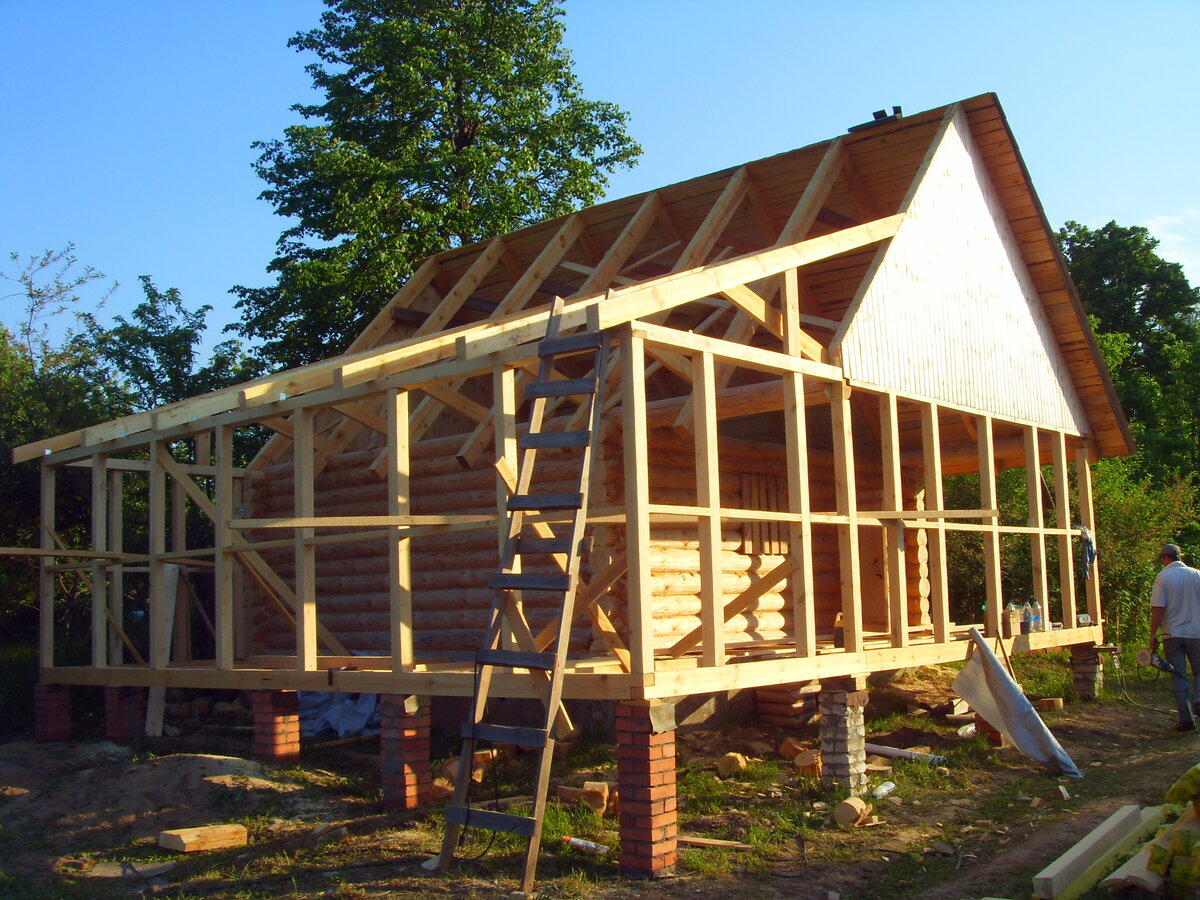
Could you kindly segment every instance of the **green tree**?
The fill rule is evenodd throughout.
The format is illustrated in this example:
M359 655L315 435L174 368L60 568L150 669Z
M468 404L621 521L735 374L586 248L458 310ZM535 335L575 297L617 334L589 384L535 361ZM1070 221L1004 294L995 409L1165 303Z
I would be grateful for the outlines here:
M140 277L145 298L128 317L117 316L112 327L104 327L91 315L84 316L89 337L98 356L117 373L135 408L148 409L179 401L253 378L258 373L254 363L244 352L238 340L228 340L217 345L209 362L198 369L199 349L206 330L206 318L212 307L206 304L193 311L186 307L177 288L160 291L148 275Z
M267 268L277 279L269 287L234 287L244 319L235 329L256 343L268 366L293 366L340 352L424 256L511 230L598 201L611 171L632 165L641 151L625 132L627 116L613 104L585 99L563 42L562 0L329 0L319 28L293 36L290 46L317 54L319 61L306 67L324 102L293 107L313 124L290 126L282 139L258 143L257 173L270 186L260 195L293 222L278 239L277 256Z
M1091 321L1148 474L1160 485L1194 471L1200 463L1200 396L1194 388L1200 381L1200 289L1191 287L1180 265L1163 259L1155 252L1159 242L1143 227L1122 227L1113 222L1095 230L1070 221L1057 233L1072 276Z

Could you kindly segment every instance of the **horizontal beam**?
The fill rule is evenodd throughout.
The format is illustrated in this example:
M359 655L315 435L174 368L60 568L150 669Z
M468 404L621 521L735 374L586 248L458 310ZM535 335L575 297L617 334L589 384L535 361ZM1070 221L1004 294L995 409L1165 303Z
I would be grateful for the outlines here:
M13 450L13 462L21 462L85 445L95 448L138 432L157 431L188 425L180 433L193 433L213 426L201 421L239 408L270 407L297 395L334 387L345 388L456 357L471 360L539 339L545 334L545 309L510 315L500 320L478 323L331 359L185 401L122 420L24 445ZM607 329L742 285L891 238L896 232L904 215L898 214L793 244L756 252L700 268L669 275L573 301L564 308L561 327L566 331L580 326Z

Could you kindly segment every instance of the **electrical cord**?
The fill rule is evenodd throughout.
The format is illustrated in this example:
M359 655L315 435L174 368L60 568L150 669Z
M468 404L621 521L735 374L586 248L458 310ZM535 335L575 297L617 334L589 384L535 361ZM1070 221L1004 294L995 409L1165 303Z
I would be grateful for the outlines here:
M491 830L489 839L483 850L474 856L464 856L454 855L454 860L460 862L472 862L480 860L489 853L494 843L497 832ZM467 762L464 757L460 762L460 778L466 770L468 779L466 802L467 816L468 823L470 817L472 784L469 771L465 769ZM493 788L493 801L499 801L499 781L497 769L497 759L493 758L491 769ZM478 697L482 675L477 654L474 669L474 685L473 698ZM458 847L462 845L469 825L464 824L458 839ZM474 722L474 699L472 705L472 722ZM473 741L471 747L475 746Z
M1113 655L1114 668L1121 693L1130 705L1168 716L1173 714L1169 711L1147 705L1134 700L1127 691L1124 674L1119 655ZM1141 666L1137 670L1136 676L1141 683L1146 684L1157 682L1162 676L1161 670L1154 668L1153 673L1148 679L1141 674Z

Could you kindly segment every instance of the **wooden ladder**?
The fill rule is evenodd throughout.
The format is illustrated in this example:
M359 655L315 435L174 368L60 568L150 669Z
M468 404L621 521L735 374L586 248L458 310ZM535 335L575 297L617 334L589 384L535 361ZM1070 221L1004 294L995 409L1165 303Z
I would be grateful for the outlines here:
M536 380L526 388L525 397L532 400L527 432L519 437L519 462L515 485L507 503L508 529L498 571L489 581L493 599L484 645L475 654L476 685L469 719L462 727L463 744L453 797L445 812L446 829L435 869L445 873L453 863L455 849L464 826L515 834L528 838L520 889L528 894L534 881L556 735L570 734L572 727L561 702L565 669L587 519L587 502L595 443L602 410L601 393L608 366L608 342L595 330L560 337L561 298L554 298L546 334L538 349L540 361ZM468 800L476 741L514 745L538 751L530 816L472 808ZM545 716L537 726L508 726L485 721L494 670L527 670L544 704ZM578 451L578 491L541 494L534 491L538 452L552 447ZM553 592L562 598L557 620L534 637L515 593L523 591ZM580 405L572 421L586 423L586 430L542 431L548 400L574 396ZM557 358L591 354L591 374L580 378L554 378ZM520 563L525 557L555 558L561 571L549 574L522 573ZM560 527L558 535L538 513L561 513L569 522L569 530ZM503 649L506 625L519 650Z

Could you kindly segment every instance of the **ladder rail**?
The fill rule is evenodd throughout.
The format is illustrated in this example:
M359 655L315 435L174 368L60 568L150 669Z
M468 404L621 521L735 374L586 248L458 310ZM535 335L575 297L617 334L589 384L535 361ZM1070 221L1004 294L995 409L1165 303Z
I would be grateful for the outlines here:
M556 296L551 306L546 335L539 347L537 378L526 393L530 403L527 439L519 445L518 469L507 509L509 519L497 574L490 579L493 601L484 643L476 657L476 676L469 721L463 727L462 753L440 854L436 862L436 870L443 873L451 866L458 841L466 825L527 835L528 841L522 873L522 891L532 889L540 847L556 734L572 730L562 700L571 628L578 612L575 608L582 554L591 546L585 540L589 495L596 462L595 443L604 409L603 394L609 375L609 341L595 332L560 336L563 301ZM484 722L492 686L495 667L524 668L540 686L545 712L542 728L515 727L525 745L541 743L533 788L533 806L530 817L483 816L469 807L470 777L476 742L515 731L513 726L497 726ZM577 493L532 494L539 450L550 447L580 449ZM585 419L590 423L585 439L556 440L542 437L546 414L568 395L582 398L570 422ZM518 598L521 590L554 591L562 596L557 622L550 622L535 639ZM524 537L526 514L540 509L573 509L565 535L535 524L536 542ZM592 376L570 379L555 373L555 357L592 351ZM551 554L562 570L561 576L520 573L522 552ZM506 650L500 647L506 621L521 650Z

